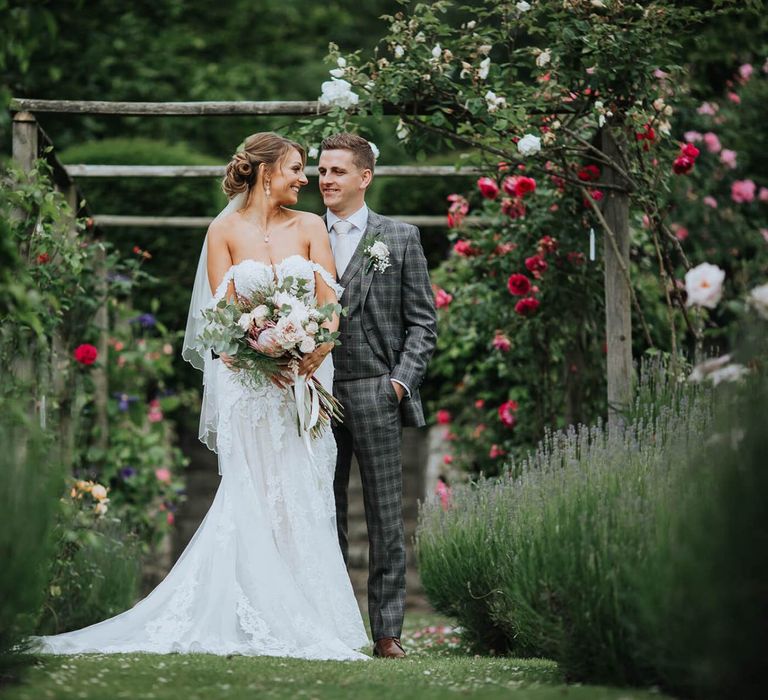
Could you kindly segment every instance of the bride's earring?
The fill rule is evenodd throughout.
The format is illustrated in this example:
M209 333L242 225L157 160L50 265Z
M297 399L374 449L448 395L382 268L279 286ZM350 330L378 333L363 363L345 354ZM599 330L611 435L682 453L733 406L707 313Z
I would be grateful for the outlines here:
M268 199L270 197L271 193L270 185L269 181L267 181L264 188L266 196Z

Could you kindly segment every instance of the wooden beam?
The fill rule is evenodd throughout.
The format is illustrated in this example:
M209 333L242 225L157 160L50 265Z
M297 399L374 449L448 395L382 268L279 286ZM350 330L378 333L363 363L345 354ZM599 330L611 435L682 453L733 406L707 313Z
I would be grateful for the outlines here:
M220 178L224 176L225 166L198 165L194 166L168 166L71 164L64 166L70 177L83 178L132 177L184 178ZM394 165L376 167L376 177L462 177L478 175L483 172L480 168L470 167L456 168L452 166L427 166ZM308 176L314 177L318 175L317 166L307 166L305 171Z
M609 427L622 419L631 405L633 390L632 336L631 313L631 292L628 282L628 272L630 268L629 200L629 193L615 190L607 190L603 206L604 221L611 230L604 235L606 331L607 353L607 390ZM621 162L621 155L612 130L605 126L602 131L602 150L611 161ZM604 170L605 182L625 188L627 183L616 170L607 165ZM612 234L615 241L610 240Z
M206 229L214 217L134 216L130 215L97 215L93 217L96 225L103 228L120 227L188 228ZM409 223L418 226L447 228L446 217L437 215L387 215L392 219ZM487 225L491 221L486 217L465 217L464 226L471 226Z
M31 171L35 161L39 156L39 150L38 125L34 115L26 111L14 114L12 129L12 159L26 172Z

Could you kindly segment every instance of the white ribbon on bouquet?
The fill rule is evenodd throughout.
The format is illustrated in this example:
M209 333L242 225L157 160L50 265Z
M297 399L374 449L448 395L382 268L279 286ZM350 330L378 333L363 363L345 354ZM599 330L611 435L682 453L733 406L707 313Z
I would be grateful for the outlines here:
M311 431L318 422L320 410L320 402L319 395L311 379L294 371L293 376L294 380L293 389L297 412L299 436L303 438L309 454L314 456L311 444Z

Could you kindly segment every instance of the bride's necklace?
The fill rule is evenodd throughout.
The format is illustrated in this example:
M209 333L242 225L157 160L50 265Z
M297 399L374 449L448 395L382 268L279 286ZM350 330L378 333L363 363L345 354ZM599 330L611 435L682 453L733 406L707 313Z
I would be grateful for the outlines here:
M271 232L267 230L260 224L254 220L246 219L246 221L254 226L262 237L265 243L269 243L271 236ZM241 212L244 210L240 210Z

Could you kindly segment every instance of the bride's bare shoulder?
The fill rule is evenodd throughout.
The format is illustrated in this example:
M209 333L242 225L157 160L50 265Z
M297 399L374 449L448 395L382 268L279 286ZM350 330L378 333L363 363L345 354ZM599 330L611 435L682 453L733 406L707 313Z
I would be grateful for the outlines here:
M310 236L317 235L321 233L327 234L327 230L325 222L321 217L311 212L292 210L295 217L295 221L300 230L304 233Z
M243 224L242 215L238 212L233 212L223 217L217 218L209 225L207 232L210 241L227 241L232 234L236 232Z

